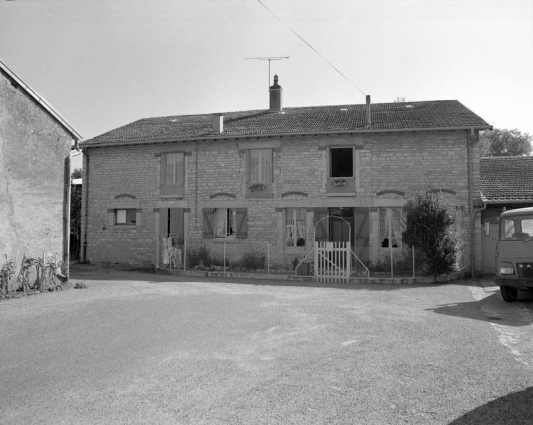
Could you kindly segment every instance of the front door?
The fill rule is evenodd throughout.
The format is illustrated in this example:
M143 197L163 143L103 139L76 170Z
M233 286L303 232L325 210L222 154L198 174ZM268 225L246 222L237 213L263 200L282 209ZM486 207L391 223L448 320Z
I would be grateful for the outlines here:
M179 269L183 268L184 238L184 210L179 208L160 208L160 215L159 250L159 266L174 269Z
M355 216L353 207L348 207L344 208L330 208L328 212L329 218L329 242L349 242L352 247L354 244L354 218Z

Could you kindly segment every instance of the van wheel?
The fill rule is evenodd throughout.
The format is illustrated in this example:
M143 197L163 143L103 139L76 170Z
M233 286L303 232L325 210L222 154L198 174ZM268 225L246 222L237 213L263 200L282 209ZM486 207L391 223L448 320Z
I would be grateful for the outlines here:
M503 299L507 302L513 302L517 300L518 293L518 289L507 286L500 286L500 291Z

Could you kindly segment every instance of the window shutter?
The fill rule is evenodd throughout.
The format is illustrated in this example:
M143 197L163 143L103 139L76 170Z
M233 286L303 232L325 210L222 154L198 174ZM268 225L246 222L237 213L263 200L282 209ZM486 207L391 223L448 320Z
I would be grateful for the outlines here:
M355 242L356 254L363 262L367 262L369 258L369 252L370 216L368 208L361 207L356 209L355 214Z
M206 238L214 238L214 223L215 209L211 208L204 208L202 209L203 217L203 236Z
M160 208L159 212L160 218L160 235L167 235L169 231L168 226L168 219L169 209L167 208Z
M164 186L166 184L167 180L167 168L166 166L167 158L166 154L162 154L160 158L160 186Z
M177 241L178 245L182 245L184 238L184 213L183 209L179 208L170 208L170 226L169 233L177 235Z
M237 239L245 239L248 237L247 230L247 209L245 208L238 208L236 210L237 230L236 235Z
M324 218L328 217L328 208L315 208L314 213L315 238L315 241L328 241L328 230L327 232L328 220Z

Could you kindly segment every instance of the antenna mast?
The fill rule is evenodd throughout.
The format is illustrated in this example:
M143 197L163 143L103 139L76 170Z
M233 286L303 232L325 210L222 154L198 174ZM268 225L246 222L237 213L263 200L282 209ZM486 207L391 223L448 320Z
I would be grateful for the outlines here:
M285 57L260 57L246 58L243 59L247 60L255 60L264 61L268 60L269 68L268 83L268 87L270 87L270 64L272 60L278 60L285 59L289 59L289 56Z

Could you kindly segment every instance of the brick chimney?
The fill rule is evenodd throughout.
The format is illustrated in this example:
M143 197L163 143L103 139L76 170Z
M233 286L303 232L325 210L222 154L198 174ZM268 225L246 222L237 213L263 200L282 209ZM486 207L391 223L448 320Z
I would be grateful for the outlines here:
M371 119L371 97L370 95L366 95L366 122L367 126L370 126L372 124Z
M274 75L274 84L269 88L270 96L270 112L280 112L283 110L282 105L282 87L278 83L278 75Z
M220 114L214 114L212 118L213 129L213 133L221 133L223 132L224 116Z

